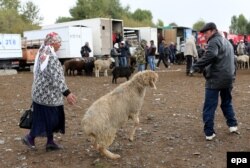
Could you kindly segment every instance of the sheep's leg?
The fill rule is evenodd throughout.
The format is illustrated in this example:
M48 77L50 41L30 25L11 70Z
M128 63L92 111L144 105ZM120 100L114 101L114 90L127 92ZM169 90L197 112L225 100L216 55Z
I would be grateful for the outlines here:
M98 77L99 77L99 70L97 69L95 69L95 76Z
M115 154L111 152L105 148L103 147L99 147L99 149L100 153L107 157L111 159L116 159L120 158L120 155L116 154Z
M104 76L108 76L107 69L105 69L104 72Z
M139 118L137 115L134 119L133 117L134 122L134 126L131 131L129 136L129 140L132 141L134 140L134 135L137 128L139 124Z

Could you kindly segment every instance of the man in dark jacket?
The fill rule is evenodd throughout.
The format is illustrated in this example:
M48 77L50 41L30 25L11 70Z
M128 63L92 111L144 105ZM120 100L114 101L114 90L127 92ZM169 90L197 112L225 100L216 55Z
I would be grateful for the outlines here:
M162 42L160 44L158 49L159 57L157 64L157 68L159 68L161 62L161 60L167 69L168 67L168 59L167 61L164 53L164 49L166 44L164 43L166 43L163 39Z
M205 67L204 73L203 74L206 80L205 89L205 100L203 109L203 113L204 131L206 136L206 140L212 140L216 135L214 129L214 117L215 113L218 103L218 96L220 93L221 101L221 108L226 119L227 124L231 133L237 133L238 130L237 125L237 121L235 117L235 114L232 103L232 97L231 92L233 87L233 83L235 79L235 64L234 53L233 48L229 41L223 37L219 34L216 25L213 23L208 23L199 31L203 33L208 43L207 49L205 55L199 59L193 66L191 72L192 72Z
M148 50L148 63L150 67L151 70L154 71L155 71L155 58L156 46L154 45L154 41L152 40L150 40L150 46Z
M128 60L127 62L129 54L129 49L127 45L126 46L124 41L123 40L120 44L120 47L118 51L118 52L122 53L119 55L119 63L121 67L127 67L128 65Z
M89 57L89 52L90 54L91 50L89 46L89 44L87 41L84 46L81 47L81 51L80 52L82 57Z

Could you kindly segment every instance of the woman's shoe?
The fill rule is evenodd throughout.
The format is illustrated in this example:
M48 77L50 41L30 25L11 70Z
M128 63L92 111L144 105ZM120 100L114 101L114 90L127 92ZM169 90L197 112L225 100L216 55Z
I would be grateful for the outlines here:
M47 153L49 151L53 151L62 149L63 147L54 143L50 143L52 144L48 144L47 143L46 148Z
M35 145L32 145L28 138L27 134L26 136L22 138L22 143L26 145L29 149L35 150L36 149Z

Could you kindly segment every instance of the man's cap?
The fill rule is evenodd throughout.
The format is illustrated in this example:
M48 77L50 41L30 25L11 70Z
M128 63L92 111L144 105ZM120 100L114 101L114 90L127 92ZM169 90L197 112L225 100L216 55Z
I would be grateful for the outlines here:
M216 23L210 22L208 24L207 22L204 26L200 31L202 33L203 33L209 30L213 30L216 29L217 31L217 28L215 24Z
M125 44L125 41L121 41L121 43Z

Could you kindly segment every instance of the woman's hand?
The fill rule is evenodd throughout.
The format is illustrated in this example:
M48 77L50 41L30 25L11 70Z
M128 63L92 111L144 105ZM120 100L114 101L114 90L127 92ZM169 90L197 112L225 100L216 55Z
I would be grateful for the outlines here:
M72 93L70 93L66 98L68 102L70 105L74 105L75 104L77 100L76 96Z

